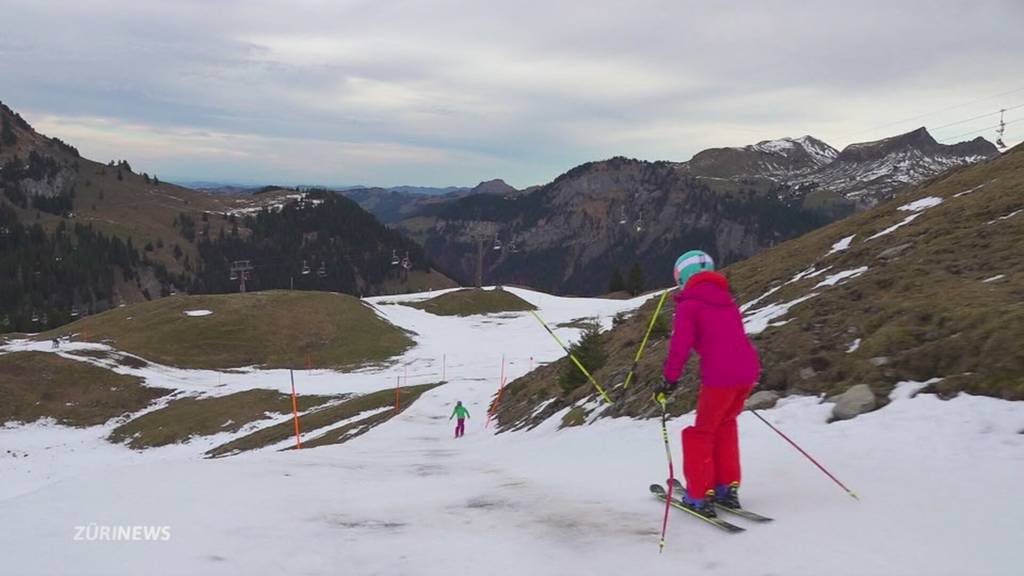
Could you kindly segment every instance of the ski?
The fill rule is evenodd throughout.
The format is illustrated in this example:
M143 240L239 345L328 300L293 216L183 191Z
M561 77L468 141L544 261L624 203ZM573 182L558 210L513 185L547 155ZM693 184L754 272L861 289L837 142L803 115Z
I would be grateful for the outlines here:
M742 508L734 508L722 505L716 501L715 506L717 510L724 511L755 522L764 523L775 521L774 519ZM673 491L679 491L680 494L686 489L678 479L673 479Z
M708 517L688 508L675 498L668 501L673 507L684 511L720 529L729 533L737 533L745 531L745 529L721 519ZM664 502L668 499L665 488L658 484L651 484L649 490L659 501Z

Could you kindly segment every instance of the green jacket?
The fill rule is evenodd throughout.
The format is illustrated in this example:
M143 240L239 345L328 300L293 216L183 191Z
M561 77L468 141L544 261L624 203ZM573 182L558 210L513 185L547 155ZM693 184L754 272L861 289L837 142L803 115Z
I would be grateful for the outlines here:
M457 417L459 419L463 419L469 417L469 412L464 406L460 405L456 405L453 411L452 415L449 419L453 417Z

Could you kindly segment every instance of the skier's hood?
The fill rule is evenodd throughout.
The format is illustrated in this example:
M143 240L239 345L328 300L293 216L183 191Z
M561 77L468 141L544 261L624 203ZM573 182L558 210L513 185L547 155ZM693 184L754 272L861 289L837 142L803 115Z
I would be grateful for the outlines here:
M687 300L698 300L711 305L720 306L734 306L727 279L717 272L705 271L697 274L688 280L683 290L676 293L673 299L678 303Z

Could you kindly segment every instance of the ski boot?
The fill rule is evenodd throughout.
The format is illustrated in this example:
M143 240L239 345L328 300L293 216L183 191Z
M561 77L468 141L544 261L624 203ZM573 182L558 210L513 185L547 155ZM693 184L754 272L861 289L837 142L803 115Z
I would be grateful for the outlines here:
M708 490L704 498L694 499L684 493L680 501L683 506L705 517L712 518L718 517L714 507L715 495L715 490Z
M716 487L714 498L716 503L727 508L738 509L742 509L738 497L739 482L733 482L726 485L720 485Z

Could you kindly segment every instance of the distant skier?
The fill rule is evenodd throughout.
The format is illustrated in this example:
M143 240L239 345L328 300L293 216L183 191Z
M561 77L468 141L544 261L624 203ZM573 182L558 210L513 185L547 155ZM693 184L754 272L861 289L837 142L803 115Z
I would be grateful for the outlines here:
M715 516L714 501L739 508L738 491L741 478L736 418L743 411L745 402L760 374L760 364L757 351L746 336L740 311L732 298L726 278L714 270L714 262L708 254L695 249L677 258L674 268L675 281L682 289L674 297L676 304L673 329L663 373L664 381L655 390L656 395L669 394L675 390L692 349L700 356L700 385L695 424L682 430L683 466L687 488L682 500L685 505L707 516Z
M465 419L470 417L469 412L462 404L461 401L457 401L457 403L449 420L457 417L455 433L455 439L464 436L465 424Z

